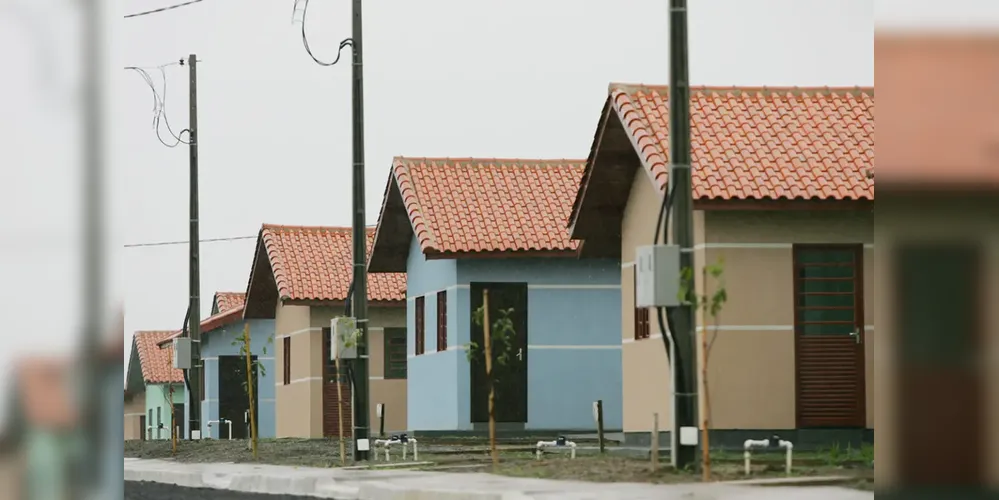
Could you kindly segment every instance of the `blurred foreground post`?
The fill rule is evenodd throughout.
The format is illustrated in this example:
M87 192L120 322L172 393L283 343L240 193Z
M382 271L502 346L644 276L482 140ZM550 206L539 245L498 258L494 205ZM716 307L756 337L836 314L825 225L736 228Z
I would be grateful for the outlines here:
M102 365L99 354L102 318L105 311L104 264L104 184L104 99L100 77L105 74L102 17L101 1L88 0L81 3L83 11L82 69L83 73L80 101L82 105L82 141L83 173L81 177L83 207L81 224L83 247L82 274L83 327L78 378L80 384L78 404L80 409L79 422L82 451L78 456L72 489L75 498L97 498L108 493L100 491L100 467L107 461L99 459L111 451L102 448L100 372Z

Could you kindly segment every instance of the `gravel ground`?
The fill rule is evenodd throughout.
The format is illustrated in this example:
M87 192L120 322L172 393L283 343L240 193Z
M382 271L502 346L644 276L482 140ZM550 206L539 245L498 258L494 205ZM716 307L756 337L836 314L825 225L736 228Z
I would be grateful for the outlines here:
M161 483L147 482L139 482L125 481L124 486L124 500L176 500L180 499L191 500L315 500L315 497L246 493L223 490L200 488L189 488Z

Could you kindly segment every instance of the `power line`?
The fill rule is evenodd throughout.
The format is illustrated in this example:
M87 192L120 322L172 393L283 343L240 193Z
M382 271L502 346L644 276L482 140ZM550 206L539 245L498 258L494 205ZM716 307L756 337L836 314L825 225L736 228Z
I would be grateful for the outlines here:
M183 61L181 61L161 65L154 68L146 68L134 66L125 67L125 69L134 71L140 75L152 91L153 101L153 113L152 126L158 140L165 146L169 148L173 148L181 144L190 144L181 137L186 131L190 137L190 131L186 129L181 130L179 134L174 132L171 127L166 113L167 81L165 68L170 66L183 65ZM162 84L162 96L157 89L155 84L147 69L158 70L160 73ZM165 125L166 129L173 141L172 143L166 142L161 134L160 123Z
M203 0L191 0L186 2L182 3L151 10L129 14L124 16L125 19L139 17L154 14L160 13L168 11L198 3Z
M309 0L301 0L303 3L301 22L301 33L303 45L307 53L313 60L317 64L321 66L332 66L338 63L341 58L343 49L348 46L353 47L353 41L351 38L347 38L340 42L336 58L331 62L326 62L319 59L312 53L307 37L305 26Z
M169 241L157 242L141 243L125 244L123 248L157 247L166 246L187 245L191 241L187 240L178 240L176 241ZM257 234L252 236L245 236L227 237L203 239L198 239L199 243L229 242L236 241L253 239L257 239Z

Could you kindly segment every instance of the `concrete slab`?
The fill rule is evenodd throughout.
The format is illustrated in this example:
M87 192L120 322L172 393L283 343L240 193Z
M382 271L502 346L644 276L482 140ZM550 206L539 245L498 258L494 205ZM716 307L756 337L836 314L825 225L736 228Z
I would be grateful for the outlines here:
M793 500L874 499L874 494L838 488L823 488L740 486L717 483L709 484L661 485L625 483L593 483L505 477L482 473L454 473L426 471L321 469L249 464L204 464L182 463L154 460L125 460L124 465L124 481L151 481L190 487L203 487L244 492L308 496L344 500L651 500L683 499L688 500Z

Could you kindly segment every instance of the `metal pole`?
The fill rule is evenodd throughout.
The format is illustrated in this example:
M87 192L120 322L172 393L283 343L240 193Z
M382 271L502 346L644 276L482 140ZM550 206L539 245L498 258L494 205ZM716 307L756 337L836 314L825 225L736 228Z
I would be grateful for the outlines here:
M352 172L353 188L353 281L354 285L353 300L353 309L360 335L357 347L357 358L354 365L354 405L353 434L355 439L354 454L355 461L368 460L367 444L369 436L368 349L368 326L366 268L366 241L364 147L362 37L362 0L353 0L352 40L353 54L352 70L353 152L353 168Z
M687 19L687 0L670 0L670 65L669 108L670 159L671 167L669 174L670 192L674 192L673 207L673 240L681 249L681 268L691 268L690 290L694 290L693 231L693 216L691 182L690 105L688 62ZM674 399L676 414L673 431L679 436L682 427L698 428L697 417L698 404L696 370L696 324L693 307L689 304L677 308L674 315L677 370L677 390ZM677 468L686 468L697 464L697 445L684 445L677 442Z
M104 363L100 361L101 326L104 309L104 235L102 222L104 215L104 167L103 124L104 105L100 82L104 69L104 55L101 2L88 1L83 4L83 57L88 63L83 65L84 77L82 84L83 155L83 220L80 227L83 231L83 332L80 372L81 391L79 400L81 432L85 452L77 470L76 485L83 494L77 498L98 498L101 476L99 469L103 459L94 459L105 455L98 453L102 447L100 392L100 373ZM112 418L109 414L103 418Z
M200 350L201 335L200 328L200 267L199 242L198 136L197 107L197 56L191 53L188 58L189 76L189 136L190 189L189 284L189 322L188 331L191 341L192 364L189 373L189 435L201 430L200 423L201 382L202 372Z

